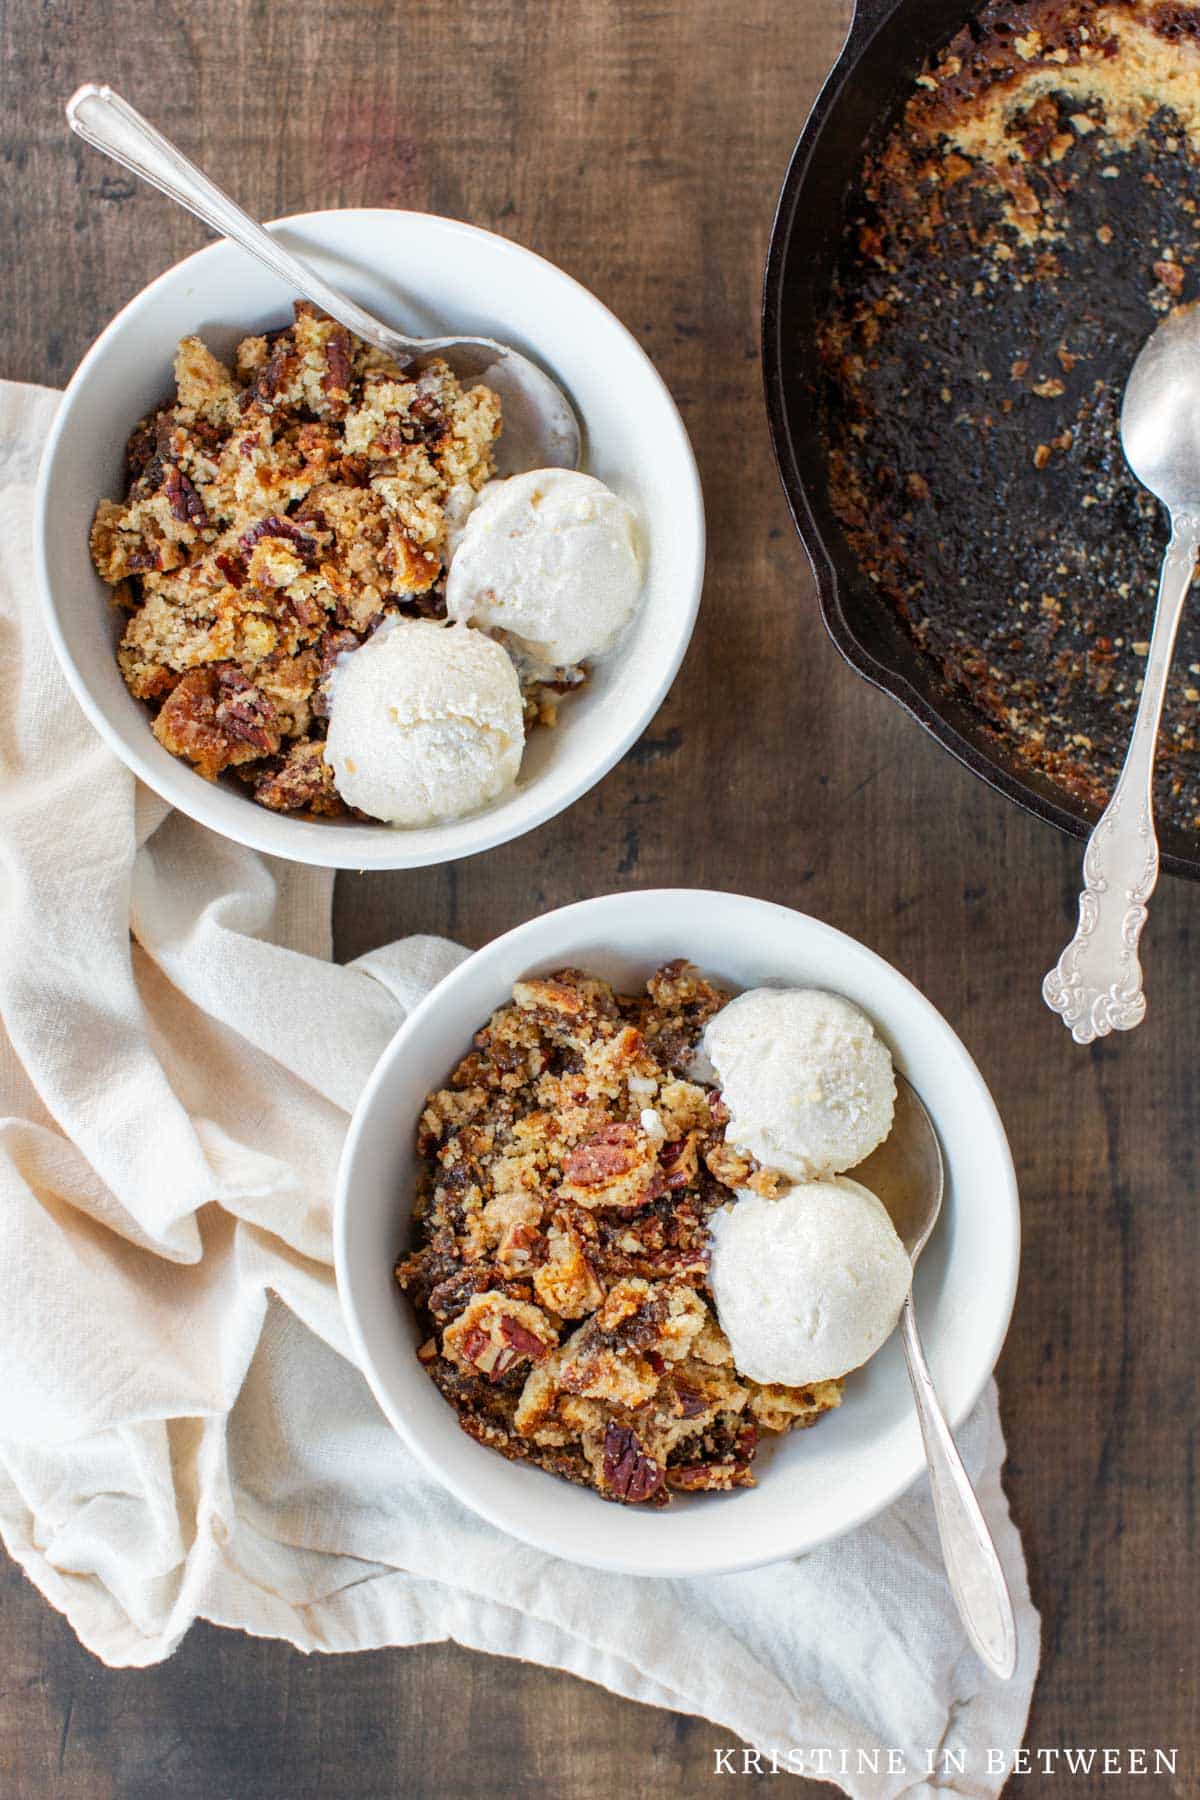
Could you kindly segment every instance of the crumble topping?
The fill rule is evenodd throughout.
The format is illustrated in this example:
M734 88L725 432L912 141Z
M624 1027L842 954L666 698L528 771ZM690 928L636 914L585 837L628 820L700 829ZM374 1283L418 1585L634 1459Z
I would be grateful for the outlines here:
M129 690L152 709L155 736L210 780L227 770L249 785L255 799L274 810L345 814L323 756L329 678L338 656L359 646L389 616L445 617L443 588L449 526L492 473L492 448L501 428L500 401L486 386L463 387L440 358L405 370L303 301L290 328L242 340L230 369L195 336L181 340L175 362L176 394L135 427L127 448L127 497L99 502L90 538L94 565L128 615L117 657ZM554 692L530 686L525 693L528 720L553 720Z
M470 1435L512 1459L525 1460L623 1503L666 1504L672 1492L719 1491L751 1485L759 1434L805 1427L842 1400L840 1379L795 1389L757 1384L737 1371L708 1289L708 1219L749 1178L776 1180L723 1142L728 1115L714 1086L691 1077L692 1058L705 1024L730 998L682 960L660 968L639 996L619 996L606 982L574 970L519 981L442 1088L429 1096L417 1130L422 1169L411 1251L398 1262L395 1276L417 1311L424 1337L418 1356Z

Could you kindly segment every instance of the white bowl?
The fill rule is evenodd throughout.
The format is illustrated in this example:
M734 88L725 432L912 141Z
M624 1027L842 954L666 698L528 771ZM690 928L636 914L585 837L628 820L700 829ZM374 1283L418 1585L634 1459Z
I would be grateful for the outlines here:
M616 651L597 666L585 690L562 705L558 728L532 733L516 790L494 806L470 818L422 829L300 819L262 809L232 781L211 784L157 744L146 709L126 689L114 657L120 622L89 559L88 530L99 498L120 495L124 446L132 425L170 392L172 359L178 338L193 331L224 357L245 334L290 320L293 292L229 241L216 242L169 270L130 302L97 340L70 382L46 448L39 484L35 528L36 561L46 621L68 679L94 726L132 771L172 805L232 839L292 860L342 868L410 868L471 855L528 832L573 802L620 758L658 710L683 657L694 625L704 567L704 516L698 476L685 428L664 383L632 336L595 297L556 267L505 239L451 220L407 212L365 209L314 213L279 222L281 240L391 324L419 335L458 330L496 337L532 354L562 382L575 402L585 430L584 466L634 503L644 527L648 574L638 615Z
M747 1568L805 1552L874 1516L907 1488L925 1465L899 1342L894 1337L870 1363L847 1380L843 1405L809 1430L764 1443L755 1466L759 1486L723 1495L677 1497L663 1510L620 1506L535 1468L510 1462L469 1438L415 1357L419 1335L411 1309L393 1280L394 1261L407 1242L415 1172L414 1131L427 1091L441 1084L492 1010L509 997L515 978L571 964L633 990L663 961L682 955L737 989L770 983L820 985L848 996L870 1014L934 1118L946 1159L947 1183L943 1217L916 1273L917 1313L937 1388L952 1424L963 1420L995 1366L1010 1318L1019 1261L1019 1216L1015 1177L1003 1127L979 1072L946 1021L906 979L869 950L828 925L774 904L720 893L682 890L636 892L593 899L544 915L496 939L446 978L411 1015L380 1059L356 1110L343 1155L336 1206L335 1249L339 1289L357 1357L386 1416L428 1468L465 1503L510 1534L556 1555L605 1569L666 1577Z

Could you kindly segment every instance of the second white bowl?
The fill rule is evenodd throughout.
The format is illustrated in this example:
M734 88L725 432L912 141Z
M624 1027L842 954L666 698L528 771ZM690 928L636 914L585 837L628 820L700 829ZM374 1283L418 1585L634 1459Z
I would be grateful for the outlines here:
M661 1577L727 1571L797 1555L841 1534L881 1511L923 1471L924 1459L900 1346L895 1338L846 1384L843 1406L809 1430L764 1444L755 1466L759 1486L724 1495L684 1496L662 1510L617 1505L529 1466L511 1463L467 1437L414 1355L419 1335L414 1314L393 1280L393 1263L408 1241L416 1168L413 1135L427 1091L442 1084L480 1026L522 975L574 965L633 992L660 963L682 955L736 989L772 983L826 987L867 1010L927 1105L942 1140L947 1179L944 1213L916 1274L916 1305L934 1379L952 1424L965 1417L995 1365L1012 1311L1019 1258L1019 1219L1015 1175L1001 1122L977 1068L945 1020L904 977L863 945L813 918L759 900L705 891L641 891L594 899L542 916L500 937L461 965L414 1011L383 1055L357 1107L343 1156L336 1207L335 1249L339 1289L358 1359L387 1417L429 1469L464 1502L509 1533L556 1555L599 1567Z

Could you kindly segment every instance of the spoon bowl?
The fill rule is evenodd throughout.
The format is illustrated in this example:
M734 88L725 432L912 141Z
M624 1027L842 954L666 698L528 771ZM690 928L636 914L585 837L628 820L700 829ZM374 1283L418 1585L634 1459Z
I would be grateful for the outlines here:
M895 1111L891 1132L881 1145L852 1172L884 1205L914 1267L940 1216L945 1186L944 1163L940 1143L928 1112L912 1084L897 1070Z
M1123 399L1120 424L1122 448L1132 473L1173 513L1200 505L1200 301L1176 308L1155 330L1133 364Z

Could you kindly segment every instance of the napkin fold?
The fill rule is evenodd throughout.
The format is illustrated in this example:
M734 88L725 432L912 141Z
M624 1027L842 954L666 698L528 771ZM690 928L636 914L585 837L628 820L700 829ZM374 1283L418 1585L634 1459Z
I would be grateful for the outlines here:
M714 1775L743 1770L742 1739L770 1766L827 1776L851 1796L996 1795L1023 1730L1037 1665L1039 1625L1000 1480L1004 1449L993 1384L959 1437L1014 1592L1022 1652L1009 1686L988 1678L968 1648L946 1588L925 1483L854 1535L782 1566L703 1580L649 1580L601 1574L543 1555L496 1532L431 1482L388 1427L351 1359L331 1269L331 1194L347 1117L372 1065L408 1009L467 953L441 939L415 935L340 967L331 960L331 873L277 862L213 836L140 788L92 731L67 689L36 611L30 539L33 479L56 394L0 383L0 1367L0 1533L8 1550L94 1654L112 1665L147 1665L171 1654L195 1617L328 1652L444 1639L565 1669L634 1699L711 1719Z

